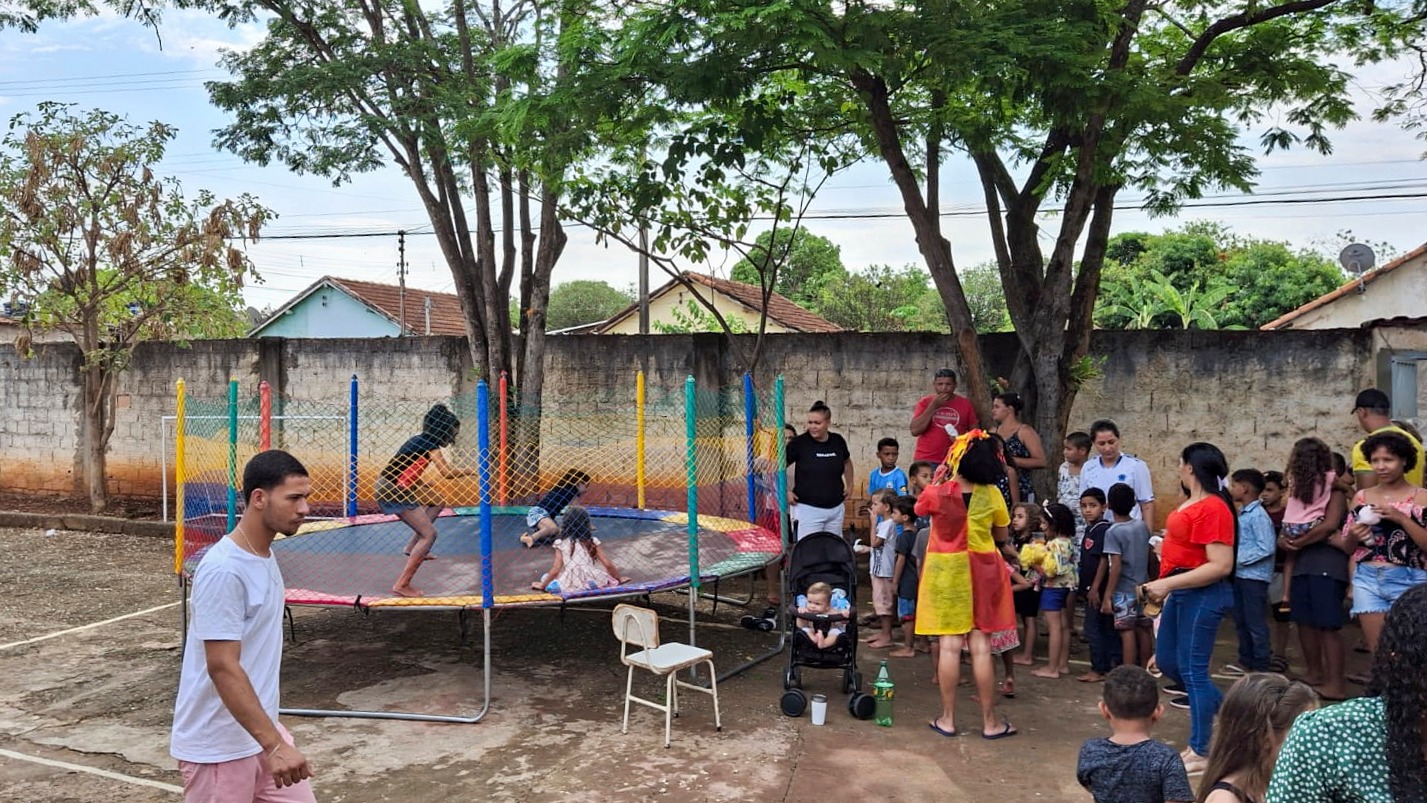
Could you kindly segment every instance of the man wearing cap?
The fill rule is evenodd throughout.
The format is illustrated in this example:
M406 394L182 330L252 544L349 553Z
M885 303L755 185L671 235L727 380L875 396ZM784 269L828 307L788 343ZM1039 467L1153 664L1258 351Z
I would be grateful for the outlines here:
M1390 417L1390 400L1387 394L1375 388L1368 388L1357 394L1352 412L1356 417L1360 428L1370 436L1383 432L1393 432L1401 434L1411 442L1417 451L1417 460L1413 468L1405 474L1409 484L1422 487L1424 475L1424 453L1423 444L1409 432L1394 424ZM1356 443L1352 449L1351 462L1359 491L1377 485L1377 478L1363 449L1365 438Z
M917 437L914 455L914 461L930 461L938 464L944 461L954 437L976 427L978 423L977 415L969 399L955 392L957 380L956 374L952 369L944 368L937 371L934 377L933 394L921 398L915 406L910 426L911 434Z

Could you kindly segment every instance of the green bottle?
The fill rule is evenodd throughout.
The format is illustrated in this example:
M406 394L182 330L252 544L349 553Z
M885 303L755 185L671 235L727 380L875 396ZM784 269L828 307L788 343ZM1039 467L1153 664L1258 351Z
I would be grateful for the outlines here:
M890 675L887 661L883 660L880 664L879 670L873 685L875 702L875 722L878 726L891 727L893 723L893 703L895 687Z

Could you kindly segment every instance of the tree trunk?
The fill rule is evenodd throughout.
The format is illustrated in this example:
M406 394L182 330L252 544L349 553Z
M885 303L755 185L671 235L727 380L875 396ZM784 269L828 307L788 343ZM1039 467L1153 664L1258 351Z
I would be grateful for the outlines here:
M87 365L83 372L82 463L84 474L83 484L92 513L101 513L106 509L109 498L106 479L108 434L112 431L109 419L112 411L112 400L108 399L107 383L101 368Z
M866 105L879 150L902 197L905 211L913 226L918 246L945 306L949 323L955 339L963 370L961 388L973 403L980 420L990 421L990 392L979 342L962 286L956 273L949 242L940 234L939 209L929 207L921 195L917 176L906 158L895 118L890 107L887 87L882 79L858 70L849 77Z

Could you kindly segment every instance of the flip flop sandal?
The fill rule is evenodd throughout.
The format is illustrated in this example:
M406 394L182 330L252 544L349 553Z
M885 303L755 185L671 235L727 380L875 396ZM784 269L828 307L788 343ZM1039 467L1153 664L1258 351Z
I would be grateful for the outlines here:
M1015 735L1019 733L1009 719L1003 720L1004 726L1003 730L994 734L983 732L982 738L988 740L997 740L1007 738Z
M936 721L928 722L929 728L944 737L952 738L960 735L958 731L954 730L946 730L939 726Z

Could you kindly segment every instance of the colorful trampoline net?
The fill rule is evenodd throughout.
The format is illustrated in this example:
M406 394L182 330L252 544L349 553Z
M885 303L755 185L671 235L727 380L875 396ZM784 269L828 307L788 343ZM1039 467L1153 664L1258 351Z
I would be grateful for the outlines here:
M564 397L539 409L524 405L499 386L454 398L401 401L364 401L359 383L342 400L276 398L262 388L246 397L233 388L226 399L181 398L181 437L176 440L181 525L176 531L175 570L190 573L206 548L227 533L242 507L238 486L245 461L266 447L288 450L306 465L313 483L311 517L298 533L274 543L290 604L324 605L481 607L487 598L496 606L551 604L575 598L660 591L750 572L777 560L782 551L777 483L781 438L774 392L742 388L644 393L639 385L600 397ZM454 412L461 425L454 442L442 450L452 476L443 477L435 461L419 476L422 500L440 504L434 547L411 583L421 596L403 597L391 592L412 542L413 530L396 516L381 512L379 478L400 447L421 430L424 415L438 402ZM592 530L619 574L615 585L598 588L564 587L550 591L533 588L553 566L553 545L524 546L528 511L572 468L591 478L574 503L589 512ZM485 567L480 510L483 487L490 505L489 575ZM488 448L479 447L481 418L488 427Z

